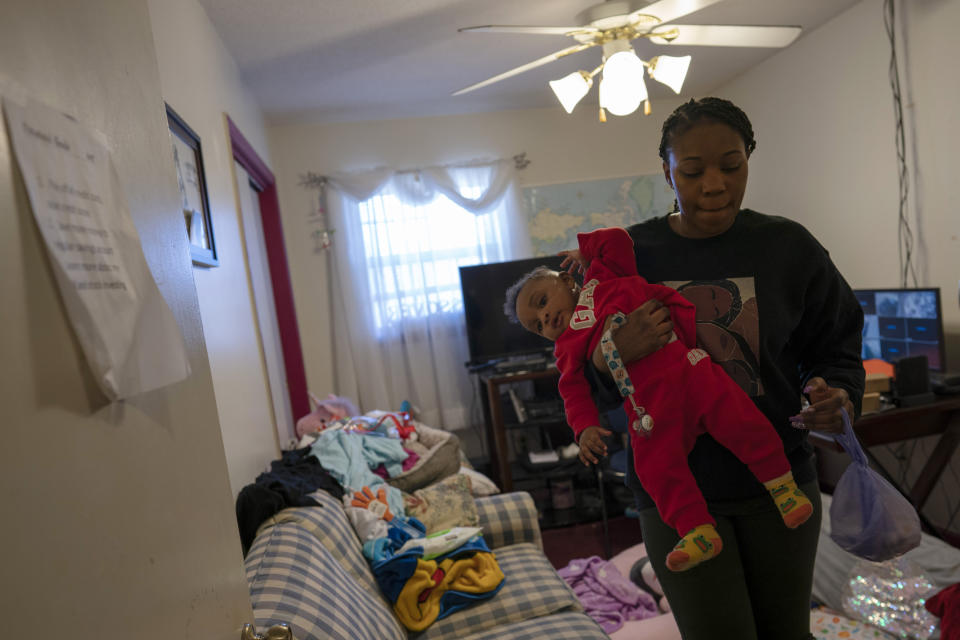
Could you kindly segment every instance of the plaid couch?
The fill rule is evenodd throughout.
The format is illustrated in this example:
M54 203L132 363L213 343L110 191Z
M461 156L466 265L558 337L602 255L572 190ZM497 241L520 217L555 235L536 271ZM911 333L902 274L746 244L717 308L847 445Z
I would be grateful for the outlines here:
M496 596L456 612L418 633L409 633L396 619L387 601L382 596L341 503L322 491L313 494L321 506L292 508L281 511L262 525L244 562L257 626L264 628L283 622L290 624L296 640L518 640L576 640L609 638L583 611L577 599L543 554L536 509L530 495L518 492L475 499L485 540L494 553L507 580Z

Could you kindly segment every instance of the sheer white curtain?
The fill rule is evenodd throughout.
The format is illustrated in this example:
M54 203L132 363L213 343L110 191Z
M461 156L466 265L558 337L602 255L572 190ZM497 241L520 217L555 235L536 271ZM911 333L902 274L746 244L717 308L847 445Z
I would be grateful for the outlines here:
M419 408L422 423L453 430L467 426L474 392L464 365L468 358L458 267L530 256L529 233L523 218L515 168L509 160L490 163L424 169L410 173L385 170L328 177L327 206L331 224L338 232L332 245L335 361L333 365L339 393L355 399L362 410L397 410L405 399Z

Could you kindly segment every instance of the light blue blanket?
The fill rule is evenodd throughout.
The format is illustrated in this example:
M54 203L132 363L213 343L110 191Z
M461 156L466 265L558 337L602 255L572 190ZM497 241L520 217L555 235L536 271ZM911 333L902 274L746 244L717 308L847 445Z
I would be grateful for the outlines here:
M390 478L402 472L402 463L409 455L403 448L401 439L373 436L340 429L323 431L311 447L311 454L319 459L322 466L351 494L367 485L376 492L381 484L387 487L388 506L394 514L405 514L401 491L386 484L383 478L373 473L372 469L384 463Z

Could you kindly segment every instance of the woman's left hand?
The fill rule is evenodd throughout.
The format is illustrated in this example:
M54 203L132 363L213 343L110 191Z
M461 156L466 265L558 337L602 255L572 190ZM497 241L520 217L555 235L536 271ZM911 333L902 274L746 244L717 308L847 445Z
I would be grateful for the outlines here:
M841 409L845 408L852 421L854 413L853 406L846 390L829 386L823 378L815 377L810 379L804 391L808 396L810 404L797 415L789 418L795 427L815 430L830 433L840 433L843 429Z

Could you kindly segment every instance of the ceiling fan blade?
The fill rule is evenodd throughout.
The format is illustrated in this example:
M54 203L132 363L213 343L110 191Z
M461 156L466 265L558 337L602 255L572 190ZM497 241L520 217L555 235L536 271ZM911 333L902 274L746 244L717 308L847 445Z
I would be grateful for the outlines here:
M633 12L632 15L651 15L660 19L661 23L667 23L700 10L721 1L722 0L660 0Z
M569 47L538 59L495 76L483 81L456 91L452 95L457 96L494 83L543 65L547 64L563 57L586 49L594 46L598 43L584 43Z
M702 46L759 47L776 48L785 47L794 41L802 31L802 27L792 26L746 26L724 25L688 25L684 24L656 28L647 36L652 43L663 45ZM655 35L662 32L666 37ZM671 37L675 32L676 38Z
M458 29L459 32L482 32L505 33L516 33L546 35L571 35L584 32L589 33L595 33L600 30L589 26L582 27L570 26L531 26L509 25L484 25L462 28Z

